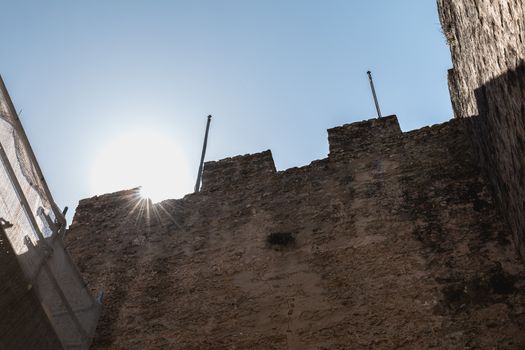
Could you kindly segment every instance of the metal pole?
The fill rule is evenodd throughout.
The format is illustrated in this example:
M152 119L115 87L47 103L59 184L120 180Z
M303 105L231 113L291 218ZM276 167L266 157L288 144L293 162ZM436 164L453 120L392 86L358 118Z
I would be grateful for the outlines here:
M382 117L378 101L375 89L371 71L367 71L372 92L376 108L378 116L378 118L380 118Z
M200 163L198 173L197 180L195 185L194 192L199 192L201 183L201 179L206 150L209 130L210 125L212 116L210 115L209 114L207 121L206 129L205 134L203 146Z

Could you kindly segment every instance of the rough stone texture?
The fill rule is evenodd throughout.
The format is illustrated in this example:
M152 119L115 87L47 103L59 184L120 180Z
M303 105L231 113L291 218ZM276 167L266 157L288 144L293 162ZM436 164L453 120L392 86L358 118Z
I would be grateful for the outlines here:
M395 116L347 125L329 130L330 156L304 167L276 172L269 152L205 164L203 191L178 200L170 200L154 205L139 198L136 189L81 200L65 242L92 290L105 289L105 307L94 344L95 349L422 349L493 349L521 349L525 347L525 270L510 241L511 235L496 209L465 132L466 121L460 119L407 133L401 133Z
M525 1L519 0L438 0L439 10L444 33L450 46L454 68L449 73L449 83L455 115L459 118L471 117L470 133L475 144L483 168L490 180L500 207L514 235L514 240L525 258L525 76Z
M62 346L32 287L25 277L7 237L2 229L0 229L0 296L0 350L22 349L27 350L60 350Z
M214 191L227 189L233 186L240 186L247 185L266 175L269 176L275 175L276 170L270 150L256 154L239 156L231 158L227 158L220 161L215 161L207 162L203 171L202 186L202 190Z

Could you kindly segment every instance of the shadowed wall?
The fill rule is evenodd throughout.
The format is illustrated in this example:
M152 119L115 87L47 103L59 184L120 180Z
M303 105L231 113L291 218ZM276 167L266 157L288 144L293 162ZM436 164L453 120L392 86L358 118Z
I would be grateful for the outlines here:
M470 133L483 169L489 178L501 211L504 215L513 233L515 244L525 258L525 179L525 8L523 0L439 0L438 4L443 30L451 50L453 64L454 68L449 73L449 83L454 111L457 118L471 118Z
M19 265L18 260L2 228L0 228L0 296L0 350L22 349L33 350L52 350L63 349L61 345L31 285L27 280Z

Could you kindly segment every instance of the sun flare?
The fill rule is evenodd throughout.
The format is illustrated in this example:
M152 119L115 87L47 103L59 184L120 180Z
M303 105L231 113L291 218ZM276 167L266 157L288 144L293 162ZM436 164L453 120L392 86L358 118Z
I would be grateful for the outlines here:
M186 159L174 141L162 132L152 131L132 131L118 136L102 147L97 154L91 171L92 190L98 194L112 192L120 190L141 187L141 197L151 199L154 203L171 198L178 198L191 191L191 182Z

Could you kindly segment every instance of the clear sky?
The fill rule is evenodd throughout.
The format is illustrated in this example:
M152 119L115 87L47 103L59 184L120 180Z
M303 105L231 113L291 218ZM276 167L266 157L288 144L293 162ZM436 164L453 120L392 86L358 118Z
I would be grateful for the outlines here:
M404 131L448 120L452 115L446 80L446 70L451 67L449 51L441 31L434 0L285 0L57 1L0 0L1 9L0 32L0 69L57 202L74 210L79 199L106 192L137 186L149 181L161 186L165 197L178 197L193 190L207 114L213 114L207 160L271 149L278 169L304 165L328 155L327 128L376 116L366 75L372 69L383 114L397 114Z

